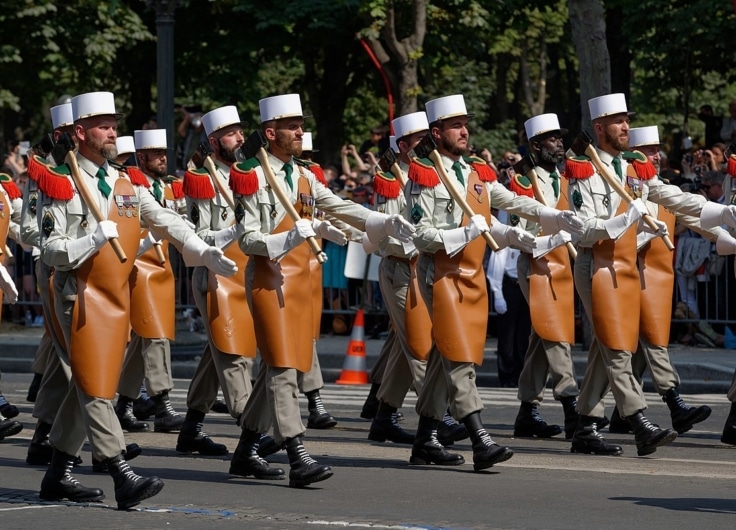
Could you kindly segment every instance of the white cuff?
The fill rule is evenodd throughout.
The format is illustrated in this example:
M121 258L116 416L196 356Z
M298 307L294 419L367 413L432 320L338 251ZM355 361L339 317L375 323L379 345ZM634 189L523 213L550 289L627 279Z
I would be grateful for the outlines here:
M378 243L387 236L386 227L386 222L388 215L378 212L370 212L365 222L365 232L368 234L370 241Z
M453 228L455 229L443 230L442 234L445 250L449 257L452 257L462 250L468 243L467 234L464 227Z
M510 227L499 222L495 220L490 227L490 233L492 237L497 244L499 248L499 250L510 246L510 242L507 233Z
M611 240L616 240L622 236L630 226L624 213L604 221L603 226Z
M554 234L560 230L559 225L558 217L560 210L550 207L543 207L539 213L539 218L543 233L550 235Z
M361 242L362 247L366 254L370 254L374 252L379 249L379 245L372 242L366 233L364 233Z
M192 236L187 239L182 248L182 256L187 266L191 267L204 266L203 255L210 246L197 236Z
M78 268L85 261L99 250L94 244L92 237L92 235L88 235L74 240L70 240L67 244L67 258L70 264L75 264L74 268Z
M269 259L279 261L292 247L288 245L288 239L291 231L286 231L278 233L266 235L264 238Z
M721 230L718 235L716 243L716 250L719 255L725 255L736 254L736 240L725 230Z
M657 237L656 235L648 232L641 231L637 233L637 251L641 250L641 248L651 241Z
M709 229L717 227L721 225L723 221L722 220L723 214L726 206L708 200L702 207L700 218L700 223L702 228Z

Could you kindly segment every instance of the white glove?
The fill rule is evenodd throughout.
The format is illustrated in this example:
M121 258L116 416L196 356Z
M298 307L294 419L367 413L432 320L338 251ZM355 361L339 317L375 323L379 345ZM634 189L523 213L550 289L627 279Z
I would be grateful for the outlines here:
M182 214L180 217L190 229L195 230L196 230L196 225L189 220L186 214Z
M67 249L68 259L70 263L76 263L77 267L103 247L106 242L110 239L118 237L117 224L109 220L102 220L97 226L93 233L83 237L67 242Z
M662 221L653 218L654 224L658 227L654 231L649 225L649 224L640 219L640 231L658 237L663 237L668 234L668 228L666 224Z
M374 252L379 249L379 245L372 242L366 233L363 233L363 236L361 240L361 244L365 253L370 254Z
M560 231L550 236L541 236L536 238L536 247L532 254L535 259L543 256L555 249L571 241L571 235L565 231Z
M443 231L443 238L445 249L449 257L453 257L469 243L477 238L484 232L491 231L484 216L477 214L472 216L466 226Z
M726 206L710 201L704 204L701 212L700 221L702 227L708 229L713 228L725 224L733 228L736 228L736 206L732 205Z
M512 247L528 253L532 253L536 247L536 238L524 230L518 227L512 227L495 221L490 228L490 234L498 244L499 248Z
M635 199L629 203L627 211L603 222L603 226L611 239L617 239L623 235L629 227L640 220L644 215L649 213L644 203L639 199Z
M365 230L368 235L370 240L377 242L387 236L393 237L402 242L408 242L412 240L415 232L415 228L411 224L398 214L389 215L378 212L371 212L365 222Z
M237 222L236 223L227 228L215 231L214 234L214 238L215 246L222 249L225 249L242 236L245 231L244 224Z
M342 230L338 229L328 221L324 220L315 220L313 224L313 229L319 237L326 239L341 246L347 245L347 238Z
M182 255L186 265L191 267L198 266L204 266L216 274L225 277L233 275L238 271L235 262L224 256L223 251L219 248L209 245L197 236L193 235L187 239L182 250Z
M505 299L501 296L497 296L495 294L493 298L494 302L494 309L496 313L501 315L507 313L507 305Z
M718 235L716 243L716 250L719 255L725 255L736 254L736 241L726 230L721 230Z
M144 254L153 247L153 246L157 241L150 231L149 231L148 235L140 241L138 251L136 257L139 257Z
M273 260L279 260L288 252L303 242L309 237L316 237L311 221L306 219L301 219L296 221L294 227L288 231L275 234L270 234L265 237L265 241L269 258Z
M540 220L540 224L544 232L549 234L553 234L561 230L563 230L573 235L579 236L583 234L584 228L584 222L570 210L559 210L549 207L543 207L539 214Z
M18 299L18 292L13 280L4 265L0 264L0 288L6 300L10 304L15 304Z

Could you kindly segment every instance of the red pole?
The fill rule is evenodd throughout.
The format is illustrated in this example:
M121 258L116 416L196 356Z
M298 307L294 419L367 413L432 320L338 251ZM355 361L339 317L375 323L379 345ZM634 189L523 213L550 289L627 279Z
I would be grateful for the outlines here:
M390 81L387 74L368 43L363 37L360 41L366 52L369 56L374 65L380 72L386 88L387 94L389 121L390 128L394 117L394 107L393 98ZM391 134L393 134L393 130L391 130Z

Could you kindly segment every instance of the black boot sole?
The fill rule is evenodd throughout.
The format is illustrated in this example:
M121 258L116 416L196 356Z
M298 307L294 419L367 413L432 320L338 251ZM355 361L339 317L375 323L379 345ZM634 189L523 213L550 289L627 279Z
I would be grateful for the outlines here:
M329 429L336 426L338 422L333 418L323 421L308 421L307 426L309 428L316 429L320 430Z
M23 427L21 423L16 421L14 421L0 432L0 440L17 434L23 430Z
M163 489L164 483L159 479L154 480L154 481L132 498L121 501L118 500L118 510L127 510L139 504L144 500L152 497L158 494Z
M395 436L389 432L371 429L368 435L368 440L381 443L388 441L390 441L397 444L412 445L414 444L414 436L403 436L399 434Z
M105 494L85 496L83 495L77 496L60 493L44 493L42 490L39 494L39 499L46 501L56 502L64 500L67 500L71 502L81 503L94 502L99 502L105 499Z
M296 488L302 488L307 486L313 483L320 482L328 479L333 476L334 472L330 469L324 471L316 476L305 479L290 479L289 483L289 487Z
M558 426L556 430L551 426L549 426L543 430L531 428L526 428L514 429L514 437L535 438L540 438L544 439L551 438L558 435L562 433L562 429Z
M667 434L657 439L652 443L645 446L641 447L637 444L637 456L646 456L655 452L657 448L670 443L677 438L677 433L674 431L665 431Z
M429 465L433 464L443 466L455 466L462 465L466 462L463 456L458 454L457 455L450 453L452 455L457 458L450 460L441 460L427 452L423 450L413 449L409 462L410 465Z
M192 444L188 443L182 443L178 442L176 446L176 451L180 453L189 454L198 453L202 456L227 456L229 453L228 449L225 446L224 450L220 448L210 448L200 447L196 446L196 443Z
M514 456L514 451L508 448L503 448L503 451L499 451L493 458L487 461L477 462L474 461L474 471L480 471L491 467L496 464L501 463L508 460Z
M257 471L252 470L240 469L231 465L229 470L229 474L242 477L246 477L252 476L256 479L261 480L281 480L285 479L285 473L276 474L266 473L261 473Z
M620 448L613 450L608 451L598 450L593 448L587 447L578 447L572 446L570 452L573 453L586 454L600 456L619 456L623 454L623 450Z
M736 427L732 427L729 429L724 429L720 441L725 444L736 445Z
M692 429L695 424L705 421L712 414L712 409L706 406L702 406L695 409L696 414L689 418L684 422L681 421L677 422L673 421L673 427L678 434L683 434Z

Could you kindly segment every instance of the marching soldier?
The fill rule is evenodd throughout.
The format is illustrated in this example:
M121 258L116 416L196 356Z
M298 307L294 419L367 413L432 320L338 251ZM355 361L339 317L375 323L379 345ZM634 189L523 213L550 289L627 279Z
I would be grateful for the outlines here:
M246 405L243 431L232 462L238 464L239 474L268 479L279 478L257 454L259 433L268 431L273 423L275 443L285 445L290 463L289 486L300 487L329 478L332 474L331 467L320 464L310 457L301 441L305 430L301 421L297 396L297 371L306 372L312 367L314 350L314 322L311 304L304 304L311 294L310 247L305 240L318 236L344 241L344 234L326 221L312 221L313 213L316 209L368 233L371 240L378 241L388 234L407 241L413 230L403 219L375 212L336 196L317 180L313 172L293 158L301 155L304 118L298 93L262 99L259 103L262 132L268 141L267 167L262 167L259 159L253 158L232 167L231 184L243 216L244 233L240 240L242 250L251 256L246 271L246 282L262 363L252 396Z
M519 285L529 305L532 321L532 330L519 381L517 397L522 402L514 426L514 436L548 438L561 433L559 425L548 425L539 415L538 406L542 401L548 378L552 379L553 397L562 404L565 418L565 437L571 438L579 419L575 409L578 392L570 346L574 343L574 291L571 260L568 249L563 244L543 255L538 250L534 254L522 253L517 262ZM538 184L534 185L526 175L516 173L510 189L531 197L541 193L537 199L549 206L564 210L569 209L566 181L562 181L556 166L564 160L563 136L568 132L560 127L557 114L542 114L525 121L525 130L536 165L533 170ZM520 223L531 235L540 236L541 226L522 219ZM547 234L547 239L555 238L567 241L571 238L565 231L555 235Z
M494 222L489 230L492 206L542 223L547 233L553 234L562 229L576 233L583 224L569 212L562 212L525 197L518 197L497 182L495 172L481 159L468 158L468 115L462 95L453 95L426 102L430 133L437 146L432 159L414 159L409 169L410 186L407 196L407 214L418 230L414 242L420 253L417 269L422 295L432 318L434 343L428 359L425 382L416 406L420 418L410 464L460 465L465 462L461 455L448 453L437 439L437 427L444 415L449 400L452 416L461 420L469 432L473 449L474 468L477 472L513 457L513 450L496 444L483 426L480 415L483 406L475 384L475 364L482 364L488 313L487 291L482 263L485 251L484 233L488 232L499 245L512 245L529 252L535 247L535 238L521 229ZM440 183L447 174L447 186Z
M41 484L40 498L46 500L98 501L105 497L101 489L83 487L70 472L87 436L92 449L93 457L107 467L115 482L115 494L119 509L127 509L158 493L164 485L158 477L140 477L128 465L123 455L125 448L122 432L111 402L117 388L130 322L130 297L128 281L138 247L141 221L181 247L184 258L192 265L205 265L222 274L234 274L235 266L220 251L204 243L176 214L162 207L148 194L136 189L107 161L116 157L117 115L112 92L94 92L76 96L72 100L74 131L79 147L78 155L67 154L67 163L45 174L41 188L42 259L54 269L54 302L65 340L67 361L72 372L71 384L54 422L50 436L54 448L50 465ZM114 220L100 218L103 210Z

